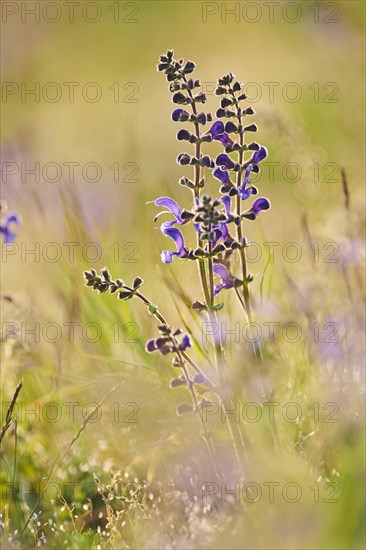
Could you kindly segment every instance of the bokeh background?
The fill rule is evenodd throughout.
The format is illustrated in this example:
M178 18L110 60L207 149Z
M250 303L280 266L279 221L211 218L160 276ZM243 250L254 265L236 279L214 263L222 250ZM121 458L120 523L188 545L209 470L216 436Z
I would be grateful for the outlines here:
M1 199L23 219L14 245L2 248L2 403L8 403L20 378L24 380L20 401L28 410L41 406L40 416L19 414L17 430L12 426L1 451L4 484L26 482L31 496L16 491L11 499L1 494L6 545L65 544L78 549L104 543L95 535L99 510L94 488L86 495L81 485L95 473L106 479L117 471L155 489L161 497L132 504L111 531L111 547L332 548L362 548L363 474L362 424L364 385L363 363L364 140L364 2L351 0L334 2L201 2L197 1L75 2L73 20L66 2L2 2ZM174 371L166 359L145 354L145 340L156 335L155 322L140 303L118 301L112 296L99 296L84 287L82 270L108 266L113 276L131 282L137 274L144 279L144 291L174 326L184 326L193 336L197 360L209 370L210 343L202 337L202 320L187 306L201 294L193 265L175 261L170 268L160 263L160 250L168 246L153 220L157 207L146 203L164 195L173 196L183 207L190 208L190 194L177 183L188 172L174 162L177 154L188 148L175 140L177 125L170 120L172 102L164 77L156 71L157 57L171 47L177 56L194 60L208 98L207 110L214 112L219 102L212 89L217 78L231 70L246 86L259 130L254 138L268 149L273 171L265 163L257 180L261 194L271 199L272 209L246 228L246 237L260 246L261 257L250 265L257 322L299 323L303 331L299 342L292 343L279 336L272 343L264 336L266 383L280 402L296 401L305 409L312 403L338 403L338 423L311 423L310 414L294 425L280 418L278 429L282 449L273 453L269 427L261 423L247 426L252 458L249 480L295 482L307 488L318 480L341 483L342 491L337 503L315 502L311 491L296 505L277 499L213 513L193 499L200 482L213 478L202 458L202 445L194 419L176 417L175 410L185 391L168 389ZM82 406L99 400L120 381L125 383L107 400L101 420L87 427L54 476L60 482L76 482L76 495L42 501L37 511L57 522L56 534L32 521L21 543L6 538L21 530L39 493L36 483L46 476L53 462L83 421ZM241 339L227 341L232 364L243 370L236 396L244 402L258 400L257 375L252 368L249 345ZM233 298L225 297L224 321L230 329L241 314ZM49 402L60 404L63 416L53 423L41 412ZM302 254L295 263L286 253L286 244L295 241ZM327 343L325 323L336 323L338 342ZM216 431L225 457L225 426L217 420ZM344 166L350 197L348 210L339 167ZM72 419L66 414L65 403L78 402ZM271 262L265 242L279 243ZM129 423L125 417L136 406L138 423ZM218 191L211 174L206 174L209 193ZM315 342L313 324L320 326L319 342ZM70 337L70 323L74 323L75 335ZM91 501L97 512L89 514Z

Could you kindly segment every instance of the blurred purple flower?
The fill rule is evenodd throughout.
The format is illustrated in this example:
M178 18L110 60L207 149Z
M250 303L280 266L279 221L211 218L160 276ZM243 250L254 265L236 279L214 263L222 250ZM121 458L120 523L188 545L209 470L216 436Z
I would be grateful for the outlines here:
M157 350L156 343L155 344L155 339L151 339L147 341L146 345L146 349L148 352L152 352L156 350Z
M214 287L214 293L215 297L219 294L222 289L229 289L234 287L234 279L229 273L226 267L222 264L216 264L213 268L213 272L218 275L221 279L222 283Z
M10 212L4 216L1 222L0 227L0 231L3 235L3 240L5 244L10 244L14 242L16 235L13 231L11 231L9 227L11 224L20 225L20 220L19 215L15 212Z
M186 334L184 334L182 338L181 343L179 346L179 350L181 351L185 351L188 347L192 347L192 345L189 336Z

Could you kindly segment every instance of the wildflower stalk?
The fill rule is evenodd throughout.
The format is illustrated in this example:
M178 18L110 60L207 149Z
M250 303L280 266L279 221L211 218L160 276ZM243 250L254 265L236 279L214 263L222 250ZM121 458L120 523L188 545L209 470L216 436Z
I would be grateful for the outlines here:
M171 326L160 312L157 306L151 302L148 298L138 290L144 281L138 276L131 287L119 279L113 280L107 268L103 268L101 272L103 277L98 277L94 269L84 272L87 286L92 286L94 290L98 290L101 294L109 290L112 294L118 291L118 297L125 300L135 297L139 299L147 306L149 313L155 317L163 326L158 327L171 343L173 352L177 356L177 361L173 366L178 366L182 369L186 385L190 392L194 413L199 416L203 432L203 438L206 444L214 465L216 473L220 478L220 469L212 436L206 425L203 421L202 415L199 414L200 407L196 393L194 384L191 379L185 363L186 362L195 370L208 385L214 387L213 382L206 376L189 356L184 349L179 349L181 348Z
M215 293L214 290L213 265L212 246L212 240L209 238L208 246L207 272L206 269L206 262L204 258L198 258L198 268L200 280L205 302L205 306L208 313L209 320L214 326L218 327L218 320L217 313L214 308ZM241 456L240 449L243 449L246 461L248 463L243 437L240 428L226 413L225 407L223 407L228 422L228 426L230 435L239 467L241 469ZM221 334L220 330L218 337L214 334L212 334L215 353L215 360L219 385L223 387L225 376L224 363L226 359L222 343ZM198 203L200 199L201 177L201 164L197 162L194 167L194 183L192 191L194 199L194 203ZM181 78L186 85L192 111L196 118L198 114L195 99L188 83L184 70L180 70L179 74ZM194 125L196 141L195 142L195 157L198 161L201 158L201 137L199 123L195 121ZM201 233L197 233L197 245L199 249L202 245ZM219 399L221 406L223 406L223 401L219 391L217 395ZM209 232L213 231L210 223ZM232 398L230 397L231 406L233 406Z
M209 285L207 280L206 261L202 258L198 258L198 267L201 285L205 301L205 304L208 309L210 322L218 323L216 311L212 314L210 310L214 304L213 264L211 255L212 249L212 243L209 241L208 275L209 277ZM218 380L220 380L220 366L222 370L224 366L220 364L223 357L223 350L221 338L221 333L217 340L213 334L213 341L215 352L215 358ZM194 168L194 187L193 192L195 200L199 200L200 196L201 165L197 163ZM200 160L201 154L201 136L198 122L194 122L195 135L197 139L195 146L195 157ZM198 114L197 109L191 89L188 87L187 89L191 104L192 111L195 116ZM197 233L197 246L201 247L201 237ZM185 74L181 72L183 81L187 84L187 79Z
M253 317L251 307L251 303L249 290L249 286L246 254L245 247L240 247L239 251L241 264L243 285L242 284L243 302L239 300L246 314L249 323L253 323ZM245 142L243 129L239 133L239 141L240 149L238 153L238 162L240 168L237 174L237 189L240 187L242 180L244 170L243 166L244 160L244 148ZM229 90L236 109L236 117L238 121L239 128L242 128L242 114L239 110L239 105L232 87ZM259 342L253 342L253 347L255 354L258 359L262 359L262 352ZM241 198L238 192L236 199L236 213L239 218L241 218ZM240 223L237 227L237 238L240 243L243 239L242 224Z
M158 319L162 323L165 325L170 326L167 321L159 311L156 305L150 301L143 295L139 292L136 292L135 295L137 297L141 300L148 306L150 313ZM182 356L191 366L197 373L203 375L211 386L214 387L214 383L207 377L193 360L185 351L180 351ZM130 287L126 286L124 287L128 290L132 290ZM177 342L175 339L175 345Z
M148 306L149 312L158 320L165 325L170 326L167 321L160 312L155 304L154 304L147 298L139 292L135 292L135 296L139 298L144 304ZM182 350L181 354L184 358L198 374L205 376L210 385L214 386L214 384L202 371L198 366L186 352ZM125 286L126 290L134 291L131 287ZM175 339L175 345L177 342Z
M215 470L219 478L222 477L221 469L218 462L216 451L213 440L211 431L207 429L205 422L203 420L202 416L199 412L200 409L196 393L194 389L194 385L191 383L188 371L182 357L184 357L181 351L177 351L177 355L188 387L190 392L192 401L194 406L194 410L195 414L199 416L201 424L203 431L203 438L207 446L215 468Z

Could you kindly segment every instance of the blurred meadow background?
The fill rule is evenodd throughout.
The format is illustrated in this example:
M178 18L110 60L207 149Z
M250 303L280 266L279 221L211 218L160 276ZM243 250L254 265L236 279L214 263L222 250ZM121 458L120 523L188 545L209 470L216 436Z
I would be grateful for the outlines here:
M303 548L364 548L364 155L365 145L364 72L364 3L360 1L317 2L275 3L272 20L267 2L201 2L197 1L77 2L72 22L67 2L32 2L2 2L1 199L22 217L14 245L1 245L1 297L2 347L1 386L2 423L18 382L24 380L12 420L1 444L1 535L3 548ZM130 284L137 275L144 279L142 290L171 323L192 335L194 360L211 375L212 344L204 329L205 316L193 312L189 304L202 297L194 262L160 263L160 250L170 248L153 219L159 209L146 202L169 195L189 210L191 196L177 181L191 170L176 163L176 156L191 147L174 139L178 127L170 118L173 107L164 77L156 71L157 58L170 47L177 57L194 60L209 101L203 110L216 111L220 99L212 92L217 78L231 71L247 86L259 131L253 138L269 150L268 162L256 179L262 194L269 198L273 207L245 230L246 238L258 245L248 250L255 318L262 331L263 367L259 367L243 334L245 323L233 293L223 292L224 309L218 314L221 324L240 335L227 334L228 371L236 404L259 403L263 414L258 422L240 418L248 455L244 482L235 472L227 424L218 413L209 417L228 491L248 481L259 485L263 495L255 501L226 494L214 475L195 415L176 416L176 405L187 400L185 388L170 389L169 382L176 374L169 358L145 352L145 341L157 335L157 323L138 300L120 301L108 294L100 296L84 287L83 270L108 266L112 275ZM61 457L91 408L118 384L60 462ZM278 405L273 422L268 421L260 390L261 385ZM296 483L302 489L299 500L283 497L283 487ZM207 172L207 193L217 193L217 183ZM201 486L211 482L215 495L207 499ZM283 409L294 402L301 414L288 409L289 422ZM266 484L277 484L273 499ZM276 243L273 258L266 243ZM26 14L29 9L40 9L39 16ZM272 339L268 325L277 322Z

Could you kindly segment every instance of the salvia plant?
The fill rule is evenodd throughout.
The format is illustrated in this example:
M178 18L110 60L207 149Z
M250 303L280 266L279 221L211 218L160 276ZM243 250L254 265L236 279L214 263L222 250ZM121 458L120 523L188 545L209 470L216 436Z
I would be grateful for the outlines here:
M165 75L175 107L171 116L173 121L181 126L177 133L177 140L187 143L187 150L178 155L177 162L186 171L178 182L191 193L191 209L183 209L172 197L160 197L152 201L159 210L154 218L155 223L164 213L171 217L160 225L161 233L172 241L172 248L161 251L161 260L165 264L180 260L196 263L202 294L190 305L196 312L207 316L211 322L217 322L217 317L224 304L222 299L226 291L234 292L248 321L253 321L249 286L254 277L247 269L246 250L249 244L245 236L245 225L252 222L264 211L270 208L269 199L258 195L258 190L251 182L251 175L260 172L260 164L267 156L267 148L247 137L258 131L257 125L251 121L255 111L249 104L242 85L231 72L219 78L215 92L221 103L214 115L204 110L207 100L200 81L192 76L196 67L194 62L175 59L171 49L166 54L161 55L157 69ZM94 269L84 272L86 285L100 293L109 292L121 300L136 298L142 301L158 322L158 334L146 343L146 352L172 356L172 364L179 372L171 382L171 388L186 387L190 395L190 402L178 404L177 414L195 413L201 421L202 433L214 462L218 477L220 470L212 434L199 413L209 400L202 398L204 388L221 400L228 395L225 386L227 364L224 347L219 336L213 337L217 371L213 379L198 366L191 353L192 345L190 336L171 326L158 309L141 291L143 280L137 276L130 286L120 279L113 279L108 269L104 267L99 275ZM242 464L246 457L243 435L239 426L231 421L228 414L228 427L237 459ZM207 175L210 171L217 183L212 194L206 192ZM257 343L254 347L254 357L259 361L261 357L260 347ZM216 156L211 155L219 146L223 150ZM187 246L186 242L195 242L195 247ZM187 238L188 226L192 237ZM235 254L240 261L234 263ZM233 265L241 267L236 272Z

